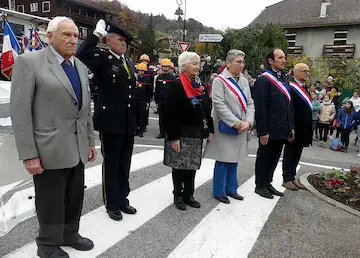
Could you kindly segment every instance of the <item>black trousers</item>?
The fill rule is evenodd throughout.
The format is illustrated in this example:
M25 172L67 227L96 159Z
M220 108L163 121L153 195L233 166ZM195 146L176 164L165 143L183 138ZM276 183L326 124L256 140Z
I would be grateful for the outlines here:
M341 141L344 145L347 148L349 145L349 139L350 137L351 129L340 128L341 136Z
M294 181L295 179L296 173L296 169L300 160L303 149L303 146L294 142L292 143L289 142L285 144L283 159L283 178L284 182Z
M103 167L103 198L106 209L110 211L118 210L124 206L129 205L129 201L127 198L130 192L129 179L131 160L134 142L134 137L129 135L120 135L104 134L102 133L100 138L102 143Z
M267 145L262 145L259 141L259 147L257 153L255 168L255 183L257 188L263 188L270 184L273 179L273 175L277 165L278 161L279 161L285 140L272 140L270 138Z
M194 183L196 171L194 170L185 170L173 169L172 172L172 176L174 189L173 193L175 197L183 197L183 199L187 200L191 197L193 196L195 187L195 181Z
M327 137L329 132L330 126L329 124L318 123L319 132L320 138L319 140L325 142L327 141Z
M160 134L164 135L166 131L165 130L166 120L165 122L166 117L165 115L166 101L162 100L160 100L158 104L159 116L159 122Z
M146 124L145 129L146 127L147 126L149 125L149 118L150 104L152 103L148 102L147 101L148 107L146 110Z
M147 108L147 102L145 101L137 101L136 104L136 127L137 131L139 131L146 128L147 123L147 113L148 115Z
M33 178L35 189L35 204L39 225L39 235L36 240L38 245L49 245L58 246L62 244L64 237L67 237L77 233L79 229L79 222L82 210L84 193L84 166L81 161L78 165L72 168L53 170L45 170L42 174L33 176Z

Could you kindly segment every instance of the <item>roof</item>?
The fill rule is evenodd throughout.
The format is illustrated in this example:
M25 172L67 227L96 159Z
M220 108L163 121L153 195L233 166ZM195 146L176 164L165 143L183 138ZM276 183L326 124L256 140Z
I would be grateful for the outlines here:
M50 19L33 15L20 12L19 12L12 10L1 8L0 9L0 13L6 13L7 15L15 17L20 19L27 20L31 22L36 23L50 22Z
M284 0L268 7L250 24L273 24L284 28L299 27L311 27L330 26L343 25L360 24L360 7L359 0L327 0L332 4L327 7L327 17L323 18L320 18L320 13L322 0Z

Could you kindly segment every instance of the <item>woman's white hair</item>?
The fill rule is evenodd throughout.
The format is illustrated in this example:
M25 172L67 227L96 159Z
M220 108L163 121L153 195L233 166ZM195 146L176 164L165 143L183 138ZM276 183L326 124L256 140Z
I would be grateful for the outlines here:
M241 56L245 58L245 53L242 51L237 49L233 49L228 52L226 57L226 61L231 62L232 62L236 57Z
M71 22L75 24L73 20L67 17L63 16L58 16L54 18L49 22L47 29L47 32L55 33L59 28L59 25L63 22Z
M180 56L178 58L178 62L179 72L183 72L186 66L190 61L190 60L195 58L200 59L200 57L197 53L193 52L187 52L187 51L180 54Z

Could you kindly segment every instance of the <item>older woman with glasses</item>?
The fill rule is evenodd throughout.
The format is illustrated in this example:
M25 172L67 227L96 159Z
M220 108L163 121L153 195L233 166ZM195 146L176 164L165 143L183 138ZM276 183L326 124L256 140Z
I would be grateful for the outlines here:
M214 127L215 133L212 141L207 143L205 150L204 157L216 160L214 171L213 186L213 196L221 202L228 204L231 203L227 196L243 201L243 197L237 193L238 184L237 179L237 167L239 162L248 155L248 132L251 128L253 123L255 110L249 87L248 81L242 74L245 64L245 53L240 50L233 49L228 52L226 59L226 67L223 72L214 79L212 89L212 100L213 106L212 115L214 122Z
M202 158L202 147L203 139L207 137L210 142L214 128L211 115L210 102L206 89L202 84L198 76L200 68L200 58L195 52L183 52L178 59L178 64L180 73L179 77L170 85L166 111L166 126L167 134L164 151L164 164L172 168L172 172L174 189L174 203L178 209L185 210L187 205L194 208L200 208L200 203L193 199L195 174L200 167Z

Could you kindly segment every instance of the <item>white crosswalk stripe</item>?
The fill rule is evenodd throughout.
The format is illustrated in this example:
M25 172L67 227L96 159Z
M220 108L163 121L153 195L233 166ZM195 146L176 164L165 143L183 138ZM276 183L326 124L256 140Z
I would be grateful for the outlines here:
M254 177L250 177L238 190L245 197L245 201L232 201L230 205L220 204L206 214L198 225L173 248L172 252L167 254L169 258L194 257L247 257L269 216L279 199L269 200L261 198L254 193ZM166 211L172 205L173 199L171 194L172 186L171 170L167 168L168 174L149 182L132 191L129 196L130 203L139 210L136 215L124 215L122 222L116 222L109 219L103 206L94 209L82 216L80 226L80 234L94 240L95 246L93 250L85 252L77 251L71 248L63 247L65 251L69 253L70 257L88 258L97 257L126 239L131 233L137 230L154 218L160 213ZM133 155L132 171L154 166L161 166L163 155L163 150L151 150ZM197 173L195 181L197 189L212 180L214 161L204 158L201 169ZM27 258L36 257L36 242L31 242L3 256L7 258ZM101 170L100 165L87 169L86 174L88 188L100 187L101 178L99 176ZM279 164L275 172L274 186L282 190L281 183L281 168ZM105 257L118 257L108 255ZM206 194L211 196L210 192Z

